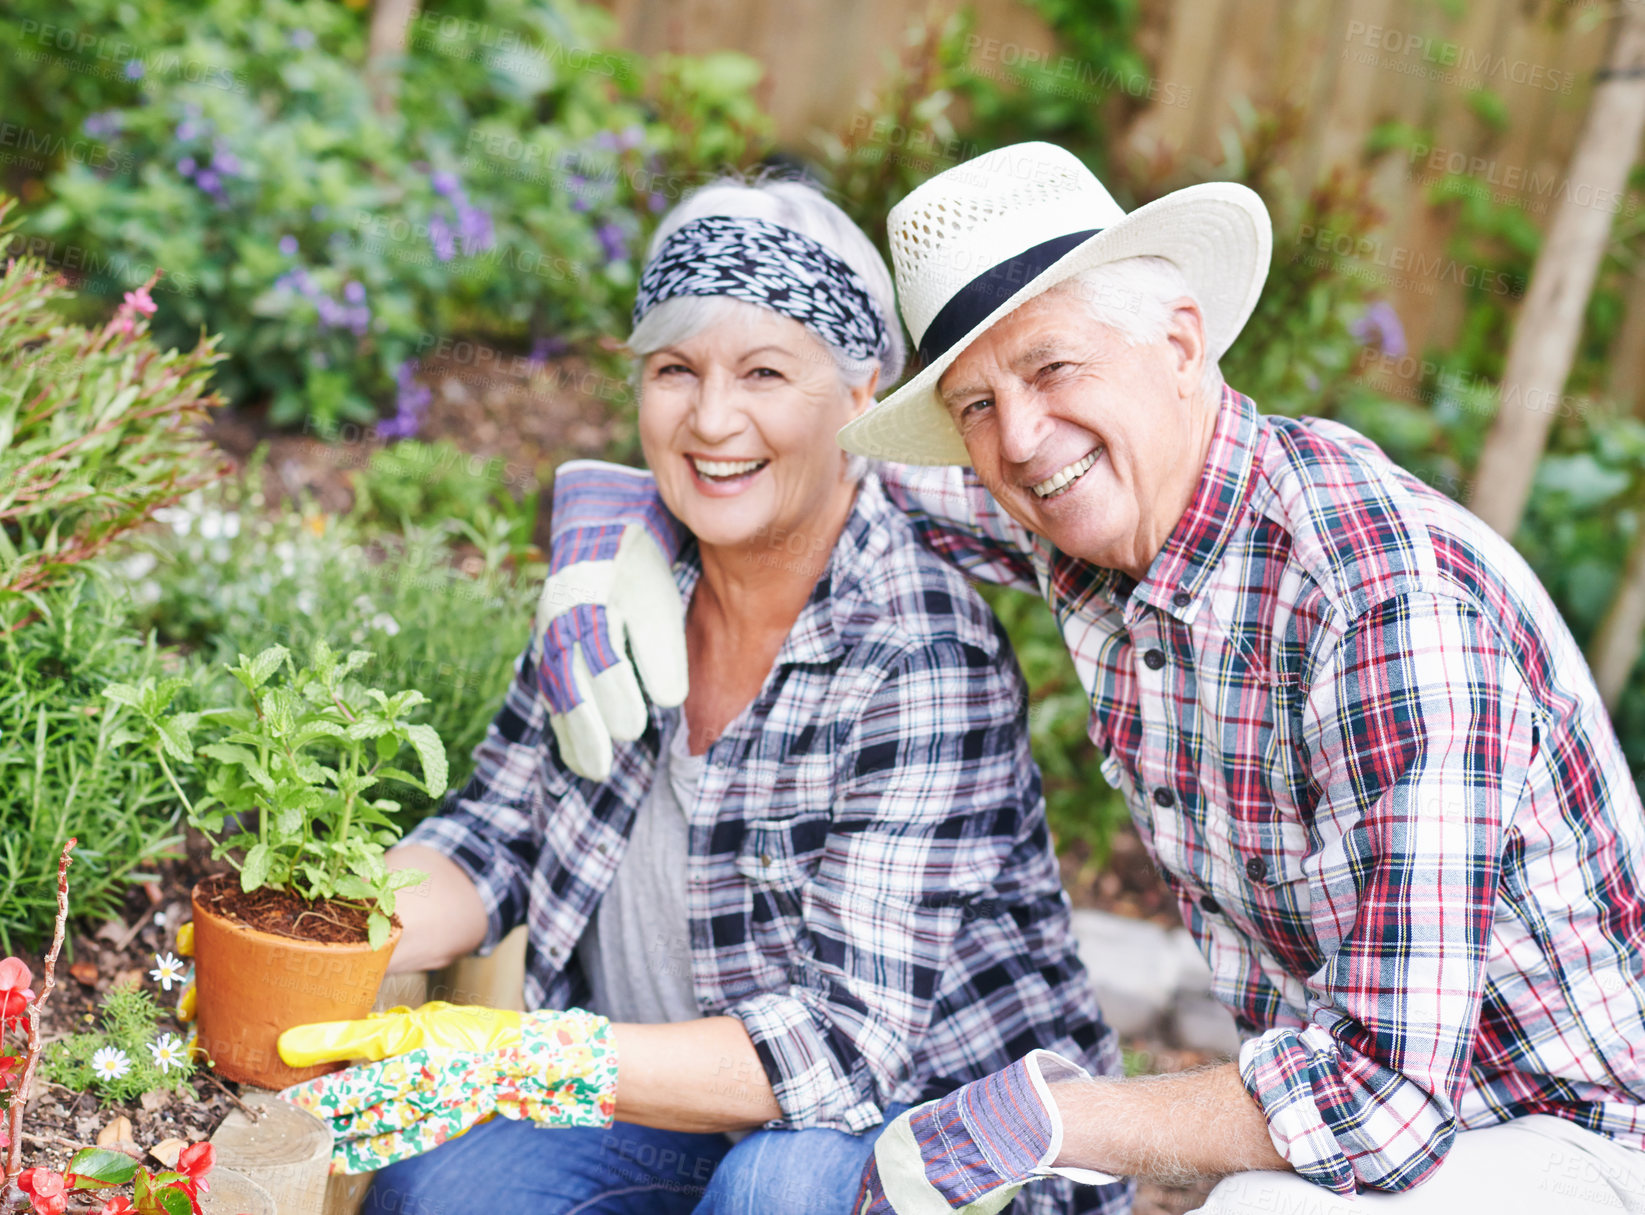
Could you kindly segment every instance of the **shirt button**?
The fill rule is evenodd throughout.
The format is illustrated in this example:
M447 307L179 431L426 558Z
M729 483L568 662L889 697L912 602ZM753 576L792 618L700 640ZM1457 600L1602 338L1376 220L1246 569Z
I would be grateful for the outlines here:
M1162 651L1156 648L1148 650L1144 655L1144 662L1147 667L1153 670L1159 670L1165 665L1166 659Z
M1167 787L1158 787L1153 792L1153 799L1158 806L1165 807L1169 807L1173 805L1175 801L1174 795Z
M1211 894L1204 894L1200 900L1200 904L1203 910L1211 914L1218 914L1222 911L1219 903Z
M1253 881L1261 881L1267 876L1267 863L1261 856L1252 856L1246 861L1245 870L1248 877Z
M772 856L768 853L763 853L760 857L760 862L762 867L769 868L772 863Z
M1189 605L1192 600L1192 596L1187 591L1178 591L1173 595L1172 600L1173 606L1179 608L1183 608Z

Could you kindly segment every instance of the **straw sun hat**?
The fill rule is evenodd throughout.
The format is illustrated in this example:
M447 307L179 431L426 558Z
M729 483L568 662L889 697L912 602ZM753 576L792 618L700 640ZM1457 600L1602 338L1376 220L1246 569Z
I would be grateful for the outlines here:
M1178 265L1201 302L1210 359L1222 356L1252 312L1269 268L1272 238L1269 213L1257 193L1233 182L1188 186L1126 214L1077 157L1053 145L1037 142L1009 146L949 169L921 185L893 208L887 221L901 312L924 365L910 381L840 431L837 440L849 452L908 464L969 465L966 449L936 391L938 381L955 359L993 324L1029 300L1083 270L1127 257L1154 254Z

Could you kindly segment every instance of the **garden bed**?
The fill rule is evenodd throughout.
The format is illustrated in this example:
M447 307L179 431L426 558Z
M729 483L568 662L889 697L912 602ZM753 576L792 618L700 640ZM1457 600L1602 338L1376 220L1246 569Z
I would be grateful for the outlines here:
M83 1029L96 1019L100 997L117 984L134 982L155 994L169 1010L181 991L176 983L168 997L150 978L156 955L174 951L177 928L189 918L188 890L198 877L219 867L199 855L160 864L157 879L127 890L120 917L109 919L89 934L73 932L57 967L57 984L41 1018L41 1040L50 1041ZM239 1086L199 1067L189 1082L193 1094L155 1091L129 1103L104 1102L92 1093L76 1093L37 1077L34 1097L24 1115L24 1164L61 1170L77 1149L93 1144L119 1118L128 1119L131 1130L125 1138L147 1150L169 1139L206 1140L239 1101ZM24 951L19 954L37 977L41 974L40 956Z

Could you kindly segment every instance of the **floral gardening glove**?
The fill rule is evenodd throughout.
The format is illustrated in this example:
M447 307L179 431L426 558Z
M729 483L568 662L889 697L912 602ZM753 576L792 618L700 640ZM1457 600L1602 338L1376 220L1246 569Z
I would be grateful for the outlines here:
M657 705L670 708L683 703L687 692L684 608L670 568L686 534L663 505L650 473L595 461L572 461L558 468L553 485L550 565L536 613L535 630L541 644L537 678L549 709L549 722L566 765L585 778L603 782L611 773L613 739L634 740L644 732L648 714L639 681Z
M946 1215L993 1215L1008 1205L1027 1181L1056 1173L1090 1184L1105 1184L1117 1178L1090 1170L1050 1167L1062 1148L1062 1122L1047 1083L1090 1076L1085 1069L1049 1050L1036 1050L1003 1070L966 1085L946 1097L910 1109L892 1121L880 1136L866 1167L852 1215Z
M493 1116L531 1120L545 1126L609 1127L614 1117L618 1061L606 1018L578 1009L519 1013L432 1003L414 1011L398 1009L359 1021L324 1023L290 1029L280 1039L281 1058L294 1065L361 1056L377 1060L291 1086L280 1095L327 1121L333 1136L332 1172L369 1172L426 1151Z

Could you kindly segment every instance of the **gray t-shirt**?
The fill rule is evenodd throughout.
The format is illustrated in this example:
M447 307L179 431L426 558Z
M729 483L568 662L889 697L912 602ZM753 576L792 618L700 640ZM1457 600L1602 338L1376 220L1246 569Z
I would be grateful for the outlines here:
M576 946L592 992L587 1008L614 1021L655 1024L693 1020L701 1017L693 991L686 884L688 849L687 807L693 803L707 757L689 755L683 711L668 714L655 779L636 815L628 846L611 884Z

